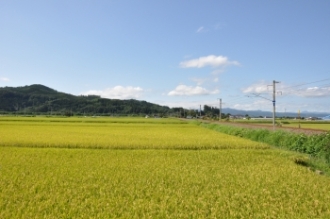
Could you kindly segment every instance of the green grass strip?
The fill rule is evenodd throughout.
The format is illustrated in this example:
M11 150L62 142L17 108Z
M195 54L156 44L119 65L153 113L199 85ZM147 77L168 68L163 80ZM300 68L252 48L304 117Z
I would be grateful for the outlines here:
M252 129L229 126L216 124L200 123L195 123L202 127L217 131L223 133L244 138L259 142L265 143L273 146L298 152L308 154L312 158L323 161L325 163L330 167L330 132L325 132L320 134L308 135L301 133L294 133L286 131L279 130L273 131L266 129Z

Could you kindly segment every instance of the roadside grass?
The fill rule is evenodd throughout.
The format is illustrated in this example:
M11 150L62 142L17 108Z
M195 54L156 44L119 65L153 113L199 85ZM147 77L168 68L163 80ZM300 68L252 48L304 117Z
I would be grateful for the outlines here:
M213 130L223 133L267 144L281 149L294 151L309 155L308 165L314 169L320 169L330 176L330 132L325 132L320 134L308 135L300 133L294 133L287 131L279 130L275 131L271 131L267 129L251 129L231 126L219 124L213 124L197 122L193 123L202 127Z

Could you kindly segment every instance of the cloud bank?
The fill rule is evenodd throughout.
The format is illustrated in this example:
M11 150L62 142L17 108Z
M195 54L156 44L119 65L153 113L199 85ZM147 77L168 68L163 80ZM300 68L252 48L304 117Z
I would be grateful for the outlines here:
M120 86L116 86L112 88L108 88L104 90L92 90L82 93L82 95L98 95L104 98L117 99L136 99L141 97L144 92L144 91L142 88L138 87L127 86L127 87Z
M297 89L290 88L289 85L287 88L286 86L282 84L278 84L276 87L276 91L281 93L284 96L295 96L308 98L321 97L330 97L330 86L324 86L326 87L319 86L309 87ZM242 92L246 94L253 93L259 94L262 93L271 93L273 88L272 89L271 83L261 82L252 85L248 87L242 89Z
M330 87L310 87L308 88L297 90L292 91L291 93L298 96L303 97L330 97Z
M0 77L0 81L2 81L6 82L10 81L10 79L5 77Z
M220 92L217 89L213 91L210 91L202 87L198 86L192 87L194 86L178 85L176 88L168 93L168 96L190 96L205 95L216 94Z
M208 55L210 56L199 57L201 58L185 61L180 63L180 67L183 68L200 68L208 66L215 67L213 68L220 67L224 67L230 65L239 65L239 62L235 61L230 61L227 57L223 56Z
M242 89L242 92L246 94L252 93L256 93L258 94L268 92L272 91L270 90L273 88L268 86L272 83L262 82L258 82L260 83L253 84L248 87Z

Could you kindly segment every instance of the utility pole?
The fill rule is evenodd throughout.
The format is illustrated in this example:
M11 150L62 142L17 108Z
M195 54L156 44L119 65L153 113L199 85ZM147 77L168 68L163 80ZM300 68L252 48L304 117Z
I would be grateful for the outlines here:
M276 109L276 83L280 83L280 82L273 80L273 86L272 84L273 88L273 102L272 100L273 104L273 128L275 131L275 125Z
M221 123L221 118L222 104L222 99L221 98L217 98L219 99L219 120Z
M300 117L301 119L300 114L300 109L298 112L298 120L299 118L298 128L301 128L300 123Z
M201 104L200 106L200 118L202 114L201 113L202 112L201 109Z
M275 125L276 109L276 83L280 83L280 82L273 80L273 84L271 85L269 85L266 87L271 86L273 87L273 100L263 97L257 94L253 94L254 96L262 98L267 100L272 101L273 105L273 130L275 130Z

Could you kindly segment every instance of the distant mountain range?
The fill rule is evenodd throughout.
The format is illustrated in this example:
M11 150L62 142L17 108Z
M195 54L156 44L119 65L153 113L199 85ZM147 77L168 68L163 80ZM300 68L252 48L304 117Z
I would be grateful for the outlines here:
M272 112L256 110L248 111L232 109L228 108L224 108L222 111L222 112L227 113L229 113L233 115L244 115L248 114L251 117L260 117L258 116L267 117L271 117L273 116ZM320 118L328 116L330 113L326 113L312 112L302 111L304 112L300 112L300 117L318 117ZM276 112L276 117L299 117L298 112Z
M182 107L170 108L166 106L162 106L144 101L140 101L132 99L127 100L123 100L102 98L96 95L81 96L77 96L57 91L43 85L28 85L30 86L16 87L4 87L0 88L0 113L21 114L31 115L36 114L59 115L128 115L155 115L160 116L164 115L169 116L177 116L196 115L196 110L191 110L183 109ZM272 112L260 111L252 111L238 110L227 108L221 109L224 115L228 114L235 115L244 115L248 114L251 117L256 117L263 116L272 117ZM323 117L330 114L325 113L301 112L300 117ZM297 113L287 112L285 113L279 112L275 114L279 117L298 117ZM213 114L217 115L217 113L213 110Z

